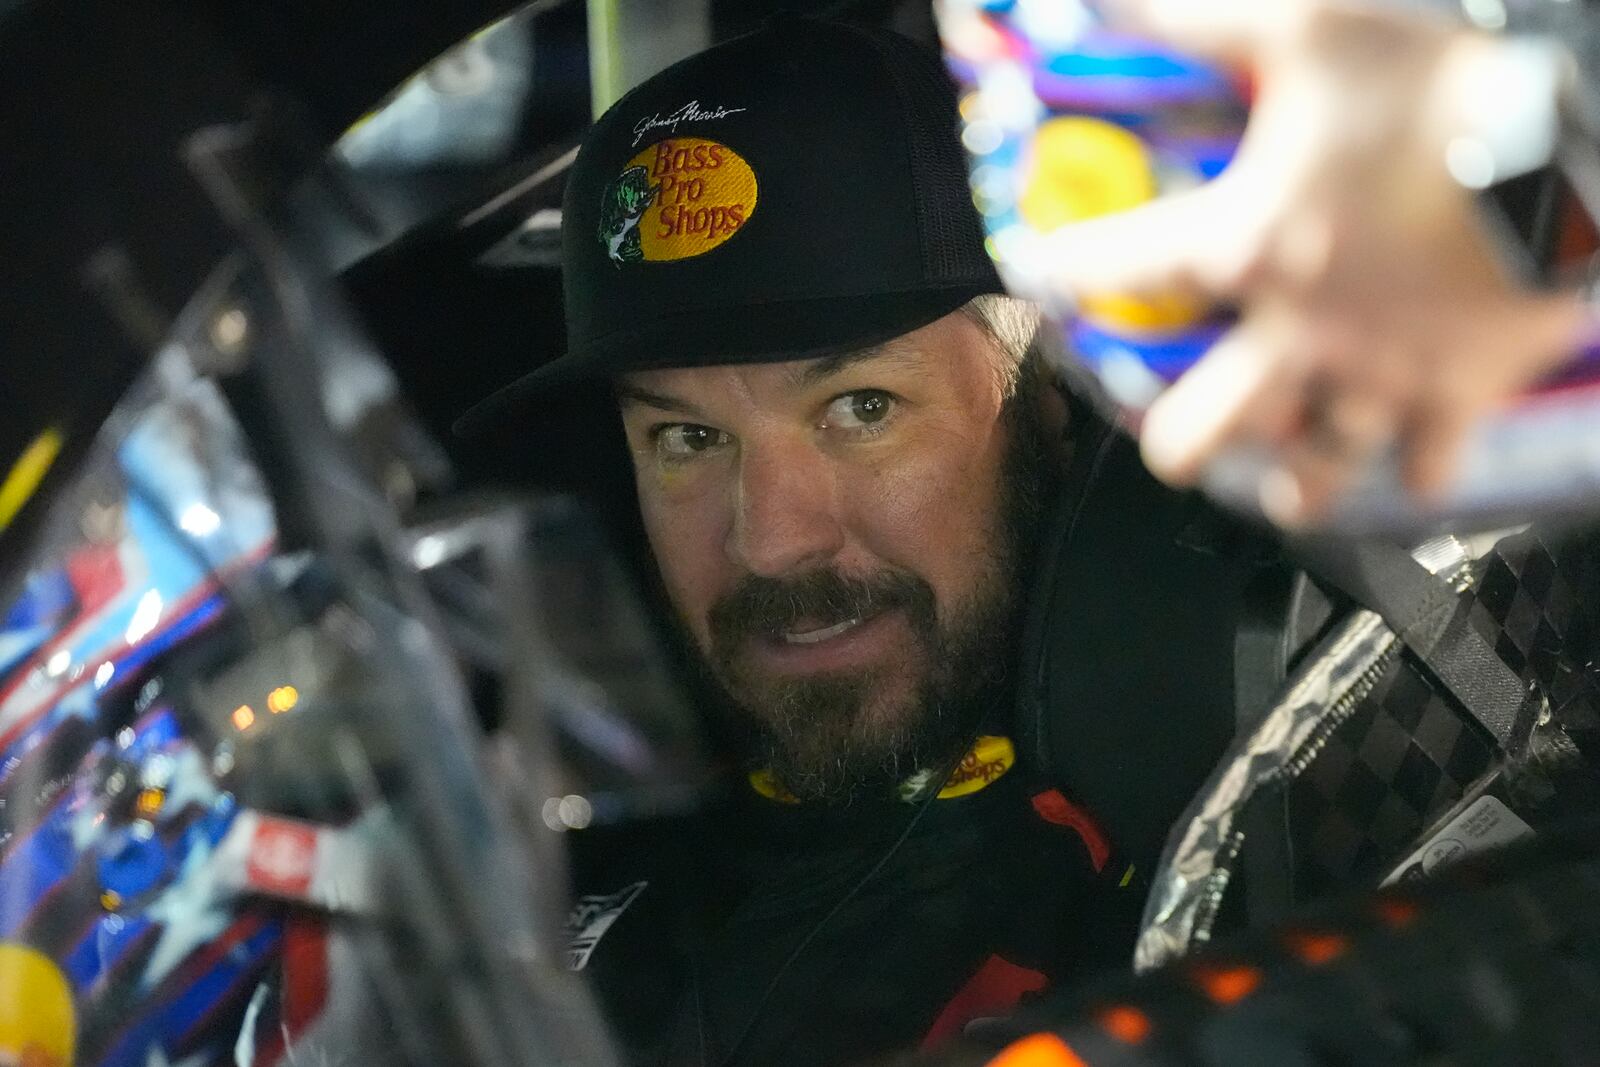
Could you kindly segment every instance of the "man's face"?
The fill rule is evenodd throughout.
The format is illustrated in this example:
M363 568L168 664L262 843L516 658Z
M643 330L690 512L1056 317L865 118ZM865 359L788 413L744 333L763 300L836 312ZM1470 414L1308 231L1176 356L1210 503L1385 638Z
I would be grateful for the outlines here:
M688 639L734 705L757 726L781 780L802 797L844 799L866 783L907 774L925 760L946 758L974 727L972 703L995 699L1013 614L1018 465L993 342L968 317L957 312L875 349L832 359L638 372L616 383L645 527L669 598Z

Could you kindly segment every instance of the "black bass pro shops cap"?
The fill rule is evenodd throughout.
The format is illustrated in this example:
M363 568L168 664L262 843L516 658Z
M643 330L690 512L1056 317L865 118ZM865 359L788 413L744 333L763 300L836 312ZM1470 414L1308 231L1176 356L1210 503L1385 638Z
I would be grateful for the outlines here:
M897 34L839 23L790 17L681 61L624 95L589 131L571 171L563 203L562 234L567 352L472 408L457 424L458 433L475 434L552 388L641 369L806 359L861 348L916 329L1003 285L984 249L981 223L970 197L952 87L936 54Z

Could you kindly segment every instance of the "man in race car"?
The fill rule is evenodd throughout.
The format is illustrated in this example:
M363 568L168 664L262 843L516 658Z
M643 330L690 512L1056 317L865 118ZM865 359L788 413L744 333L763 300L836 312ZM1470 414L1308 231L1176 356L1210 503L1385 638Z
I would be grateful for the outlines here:
M538 450L536 404L605 382L631 454L637 505L663 604L725 730L737 735L749 765L733 797L690 823L597 844L605 835L580 834L572 964L591 973L637 1063L837 1064L944 1041L1073 975L1126 961L1140 900L1139 881L1090 816L1049 780L1016 727L1024 601L1046 517L1103 424L1056 386L1034 309L1002 294L967 187L952 90L936 56L893 34L811 20L789 20L678 63L623 98L591 129L571 173L562 215L568 350L469 414L465 426L510 422L531 454ZM1227 738L1198 725L1184 741L1190 764L1168 778L1162 830Z

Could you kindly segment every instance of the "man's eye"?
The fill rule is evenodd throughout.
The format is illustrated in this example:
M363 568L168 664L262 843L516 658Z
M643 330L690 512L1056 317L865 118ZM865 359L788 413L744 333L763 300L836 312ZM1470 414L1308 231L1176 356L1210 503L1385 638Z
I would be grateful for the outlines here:
M895 403L894 399L889 393L879 390L861 390L838 397L829 405L824 420L826 425L842 429L859 429L879 423L888 417Z
M662 454L676 458L683 458L698 454L718 445L727 443L729 437L723 432L709 427L692 424L670 424L657 428L654 435L657 447Z

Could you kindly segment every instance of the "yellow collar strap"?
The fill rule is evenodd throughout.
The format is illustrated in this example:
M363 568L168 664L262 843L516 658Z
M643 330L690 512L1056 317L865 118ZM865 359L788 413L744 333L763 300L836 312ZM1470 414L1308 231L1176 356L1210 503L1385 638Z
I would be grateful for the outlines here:
M1015 749L1008 737L981 735L947 779L937 795L939 799L950 799L978 792L1003 776L1015 763ZM748 779L751 786L758 794L780 803L797 804L801 802L782 783L769 767L750 772ZM912 802L924 796L934 771L922 770L902 781L896 788L896 795L901 801Z

